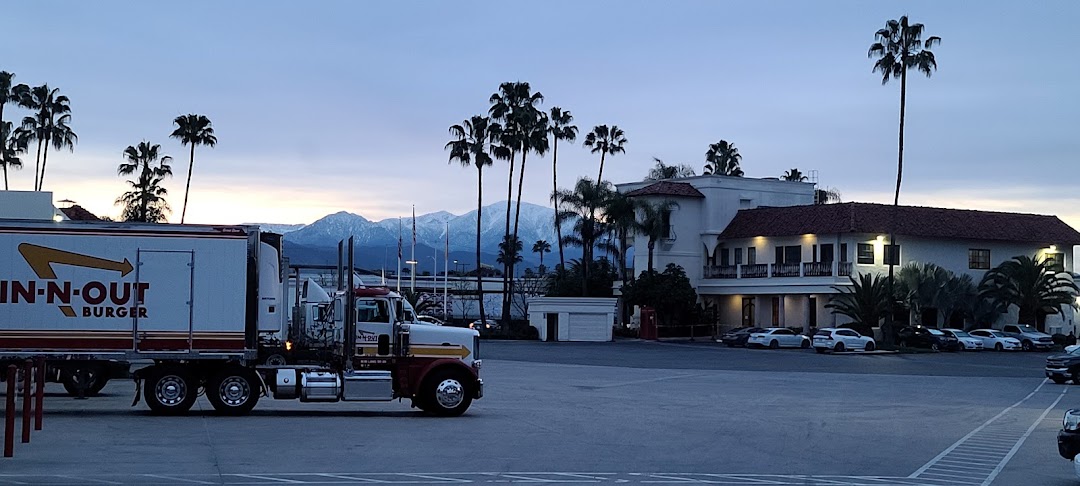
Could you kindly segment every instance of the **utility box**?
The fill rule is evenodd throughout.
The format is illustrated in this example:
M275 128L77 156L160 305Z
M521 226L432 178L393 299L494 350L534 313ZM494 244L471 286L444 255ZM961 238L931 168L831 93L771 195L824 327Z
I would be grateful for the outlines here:
M27 220L52 221L59 214L52 202L53 196L52 192L32 191L0 191L0 219Z
M537 328L541 341L585 341L596 342L611 341L616 312L617 298L542 297L529 300L528 312L530 325Z

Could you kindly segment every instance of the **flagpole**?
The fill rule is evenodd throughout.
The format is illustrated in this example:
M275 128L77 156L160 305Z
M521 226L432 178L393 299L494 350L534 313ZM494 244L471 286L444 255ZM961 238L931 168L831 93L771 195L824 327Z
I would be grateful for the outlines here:
M402 260L401 262L402 254L402 226L401 219L399 216L399 233L398 248L397 269L395 270L396 282L396 290L400 295L401 289L400 271L402 267Z
M448 283L449 247L449 226L447 220L446 225L446 244L444 254L444 281L443 304L444 318L447 318L449 314L448 305L448 293L449 287Z
M417 267L417 262L415 258L416 234L415 204L413 205L412 212L412 244L411 248L410 261L414 262L411 269L410 275L411 279L410 286L410 291L415 293L415 279Z

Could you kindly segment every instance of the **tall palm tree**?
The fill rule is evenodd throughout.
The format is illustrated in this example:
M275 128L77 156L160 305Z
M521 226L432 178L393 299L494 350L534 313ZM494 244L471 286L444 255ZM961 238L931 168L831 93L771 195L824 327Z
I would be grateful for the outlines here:
M144 141L135 146L128 146L124 152L125 161L118 166L118 176L138 174L135 180L127 180L131 189L115 200L115 205L124 205L122 217L125 221L152 222L165 222L166 216L171 210L165 199L167 191L161 184L165 177L171 177L171 157L160 153L160 146Z
M894 291L896 300L909 309L914 315L914 323L918 325L924 324L922 320L924 311L931 309L941 309L945 296L946 287L953 276L951 272L933 263L921 263L911 262L900 269L897 273ZM883 333L891 333L892 329L883 329ZM936 326L936 322L928 324Z
M576 141L576 137L578 133L578 127L572 124L573 118L569 110L563 110L559 107L552 107L550 114L548 128L552 136L553 146L553 157L552 161L553 181L552 201L554 208L556 221L558 218L559 204L557 197L558 193L557 174L557 162L558 142L562 140L572 143ZM557 222L555 224L560 266L565 266L564 246L562 242L562 234L561 227Z
M184 201L182 210L181 225L185 221L188 198L193 167L195 147L199 145L214 147L217 141L211 121L204 115L190 114L176 117L174 121L176 128L169 137L180 140L182 144L190 146L189 168L185 188Z
M582 248L582 262L583 296L588 296L588 281L594 253L598 240L606 231L604 223L596 218L597 209L603 207L613 192L608 182L595 183L587 177L582 177L577 182L572 190L557 190L560 203L557 224L563 224L567 222L573 222L573 234L563 236L563 244Z
M22 162L19 155L25 152L27 146L26 133L20 129L12 129L13 125L11 122L0 122L0 140L4 141L3 145L0 145L0 164L3 168L4 180L4 191L9 190L8 177L8 169L22 169Z
M654 251L656 242L668 235L670 222L670 212L674 206L674 202L665 200L654 203L643 202L639 205L640 211L640 217L637 224L637 231L648 238L647 251L648 251L647 266L647 270L651 273L654 267L653 262Z
M980 287L980 294L1007 305L1016 305L1019 309L1019 322L1023 324L1035 324L1040 331L1044 331L1046 315L1061 313L1062 306L1068 305L1075 308L1078 287L1066 274L1053 271L1050 262L1042 258L1025 256L1017 256L988 271Z
M851 287L844 287L834 286L833 289L838 293L824 306L836 314L844 315L852 319L852 327L862 334L869 336L873 335L872 327L877 326L882 317L888 313L890 300L885 279L879 275L867 273L860 273L857 280L854 276L849 276ZM887 342L891 341L890 334L882 334Z
M876 42L871 45L868 52L868 57L877 57L872 72L881 72L883 86L891 79L901 79L897 176L894 199L894 209L891 218L888 244L895 248L895 209L898 205L898 201L902 177L905 116L906 108L906 88L907 70L917 69L929 78L937 66L935 55L929 50L932 46L941 42L941 37L931 36L922 41L924 25L920 23L910 24L906 15L897 20L889 20L884 27L875 33ZM888 262L889 286L893 282L892 278L894 270L893 259ZM889 313L886 318L890 322L893 315Z
M506 236L503 241L499 243L499 250L496 262L512 266L512 264L521 262L524 258L521 254L523 249L523 243L518 239L512 236Z
M633 236L637 228L637 211L640 205L632 198L626 196L622 193L612 192L602 209L605 224L618 242L614 252L619 263L617 276L624 284L627 279L625 269L627 265L626 258L629 245L629 238Z
M57 150L67 148L71 151L78 138L70 126L71 118L70 100L67 96L59 94L59 88L50 88L46 85L31 88L23 100L22 105L36 112L31 116L27 116L23 120L22 127L30 133L30 141L38 142L38 164L36 164L34 190L38 191L42 190L44 174L46 170L48 150L50 145Z
M6 131L0 131L0 166L4 167L5 190L9 190L7 178L7 167L21 168L21 160L17 159L13 160L7 158L8 152L13 150L8 138L15 135L12 123L4 121L4 109L8 103L21 106L25 104L29 89L25 84L13 85L14 74L4 71L0 75L0 127L8 126Z
M724 140L718 142L710 145L706 153L706 163L703 169L703 174L723 175L728 176L741 177L745 174L740 167L741 156L734 145Z
M656 157L653 157L655 164L643 181L658 181L668 179L691 177L695 176L696 174L693 168L685 164L675 165L668 165L662 160Z
M793 168L785 172L781 179L788 181L801 182L805 182L808 178L796 168Z
M617 125L612 125L610 128L606 125L599 125L594 127L592 131L587 134L583 144L587 147L591 147L591 153L601 153L601 157L597 182L597 188L601 186L603 169L606 155L614 155L620 153L625 153L624 147L627 142L624 132Z
M444 148L450 150L449 163L458 162L464 167L474 166L478 171L477 206L476 258L477 266L477 288L481 323L486 325L486 313L484 307L481 252L482 209L482 191L483 169L492 165L493 156L500 157L509 149L494 143L499 139L501 128L498 123L492 123L488 117L476 115L448 129L454 139L447 143Z
M540 262L540 267L543 269L544 265L543 261L545 253L551 253L551 244L544 240L537 240L533 245L531 251L539 254Z

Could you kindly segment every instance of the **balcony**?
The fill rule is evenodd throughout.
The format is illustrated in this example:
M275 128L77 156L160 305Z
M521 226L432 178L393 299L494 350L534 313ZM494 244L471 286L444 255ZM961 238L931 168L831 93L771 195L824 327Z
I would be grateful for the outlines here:
M780 264L751 264L716 266L704 266L703 271L703 279L732 279L765 278L823 277L847 277L853 274L853 264L849 262L804 262L802 263Z

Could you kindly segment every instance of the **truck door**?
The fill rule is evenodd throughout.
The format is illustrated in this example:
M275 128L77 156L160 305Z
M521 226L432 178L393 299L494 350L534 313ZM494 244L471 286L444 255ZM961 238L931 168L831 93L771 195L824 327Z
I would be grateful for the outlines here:
M356 354L362 356L378 356L378 341L380 335L386 335L386 339L390 339L392 330L391 311L387 300L377 298L369 299L359 297L356 301L356 317L357 335Z
M136 286L135 301L138 309L133 318L136 351L170 351L191 350L193 327L192 299L193 291L194 251L184 251L144 250L140 249L137 254L136 273Z

